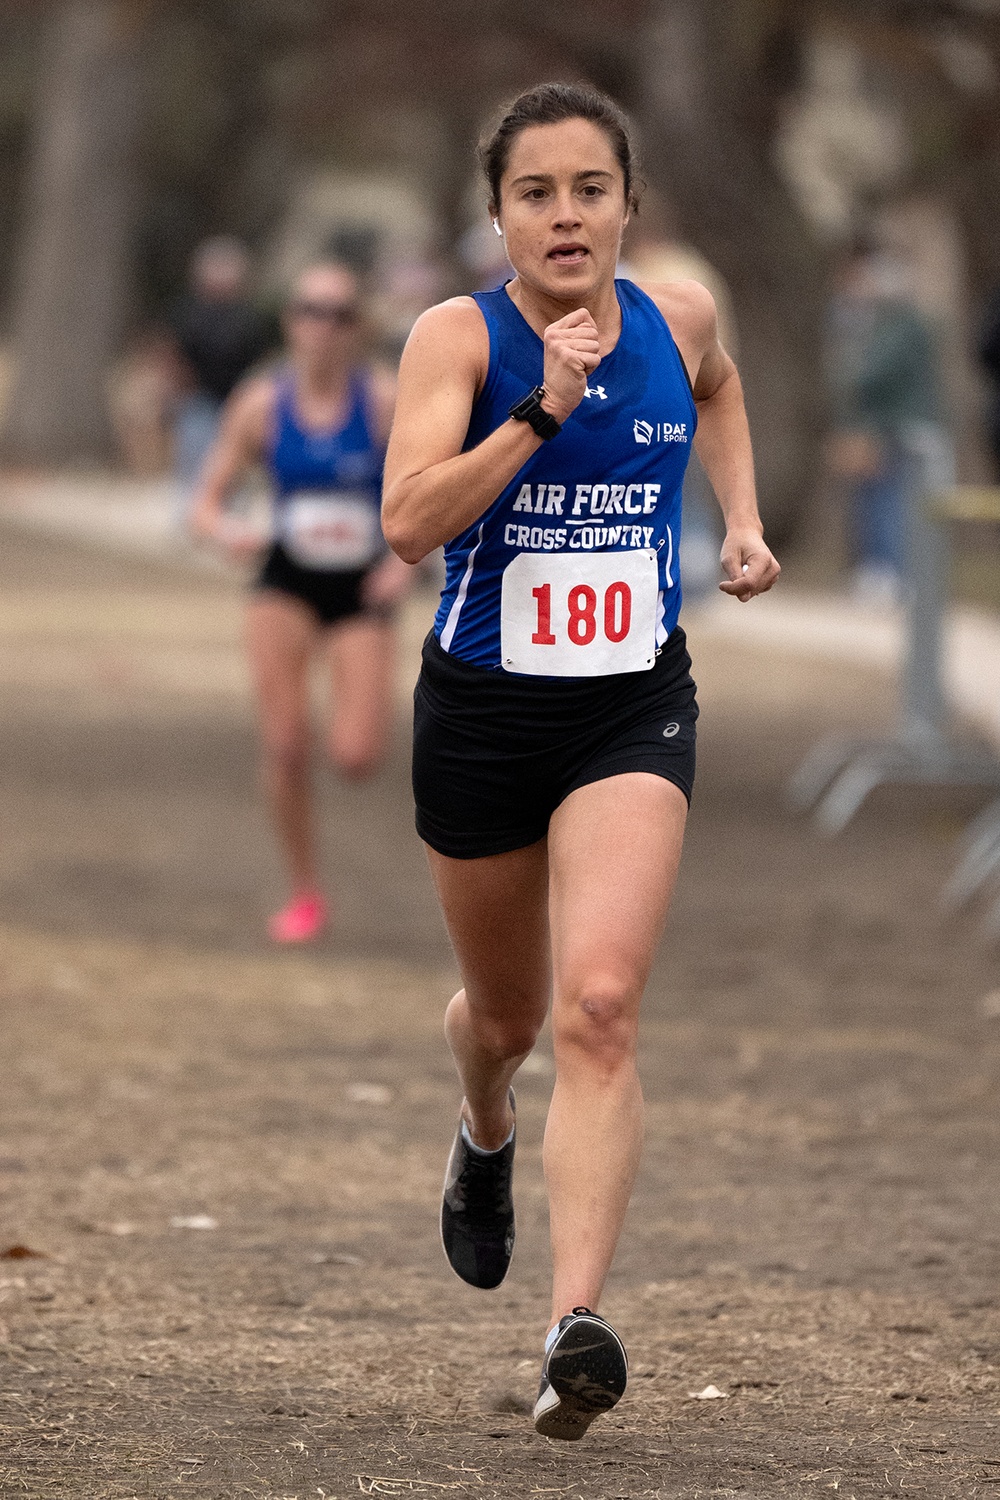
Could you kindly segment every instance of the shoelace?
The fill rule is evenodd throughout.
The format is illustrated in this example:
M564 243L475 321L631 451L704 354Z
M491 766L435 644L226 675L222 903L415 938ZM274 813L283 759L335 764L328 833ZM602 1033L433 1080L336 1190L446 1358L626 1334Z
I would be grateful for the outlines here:
M473 1212L488 1210L497 1211L500 1188L494 1163L488 1158L479 1157L467 1151L465 1162L456 1182L463 1195L466 1207Z

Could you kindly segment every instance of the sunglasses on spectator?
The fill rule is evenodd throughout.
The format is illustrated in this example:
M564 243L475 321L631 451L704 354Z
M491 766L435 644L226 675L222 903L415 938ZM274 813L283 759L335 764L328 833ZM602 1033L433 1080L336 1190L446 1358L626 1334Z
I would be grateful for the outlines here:
M289 316L327 322L336 325L346 327L356 324L359 319L359 310L356 304L346 304L326 303L302 300L290 303L288 308Z

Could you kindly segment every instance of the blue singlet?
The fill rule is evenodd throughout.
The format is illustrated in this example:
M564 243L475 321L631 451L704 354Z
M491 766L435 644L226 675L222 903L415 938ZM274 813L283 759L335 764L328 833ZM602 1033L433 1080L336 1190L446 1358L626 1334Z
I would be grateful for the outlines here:
M269 466L274 485L275 537L287 554L302 567L338 572L368 568L385 550L380 524L381 481L385 452L376 435L365 374L357 369L351 373L343 419L337 427L319 431L306 428L297 410L295 382L291 374L283 375L278 384Z
M366 380L362 371L354 371L350 378L345 417L338 428L318 432L305 427L297 411L295 381L290 375L281 378L278 388L274 422L274 435L269 457L269 466L274 481L278 505L296 491L348 490L369 492L374 506L379 506L384 452L375 435Z
M600 590L616 565L606 554L643 550L656 574L655 619L650 608L649 664L676 624L681 603L678 556L681 522L681 490L697 418L690 385L678 350L660 309L634 283L620 278L615 285L623 319L619 341L591 376L586 395L555 439L542 444L479 520L445 546L446 582L433 629L443 649L468 663L490 669L516 670L501 649L501 602L505 569L523 554L598 554L570 590L569 640L583 646L605 621L610 641L617 642L629 623L622 613L620 582L611 583L602 605ZM503 289L474 295L489 331L490 357L487 379L474 406L463 452L475 447L508 418L509 408L543 380L543 344ZM547 641L558 629L550 620L543 563L517 564L541 613L532 619L527 639ZM554 571L556 593L571 564L563 562ZM548 675L544 663L524 670ZM572 662L555 675L574 675Z

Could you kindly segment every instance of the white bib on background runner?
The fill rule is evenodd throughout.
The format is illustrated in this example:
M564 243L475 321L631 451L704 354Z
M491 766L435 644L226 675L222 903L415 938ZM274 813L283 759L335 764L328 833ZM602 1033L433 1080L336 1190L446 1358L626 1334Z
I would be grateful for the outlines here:
M377 510L369 496L343 491L304 491L291 494L284 503L282 540L288 554L304 568L345 571L365 568L373 561L380 549L380 536Z
M584 677L648 670L654 665L658 583L656 554L650 549L606 552L520 553L504 570L501 587L501 659L504 670L529 675Z

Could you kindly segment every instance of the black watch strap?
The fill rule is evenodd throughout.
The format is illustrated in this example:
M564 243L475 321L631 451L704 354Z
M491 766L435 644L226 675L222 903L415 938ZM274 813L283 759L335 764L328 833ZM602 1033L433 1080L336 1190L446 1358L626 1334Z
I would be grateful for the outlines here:
M540 405L545 393L543 386L537 386L524 398L509 409L509 418L528 423L537 435L546 440L550 440L559 434L562 425Z

